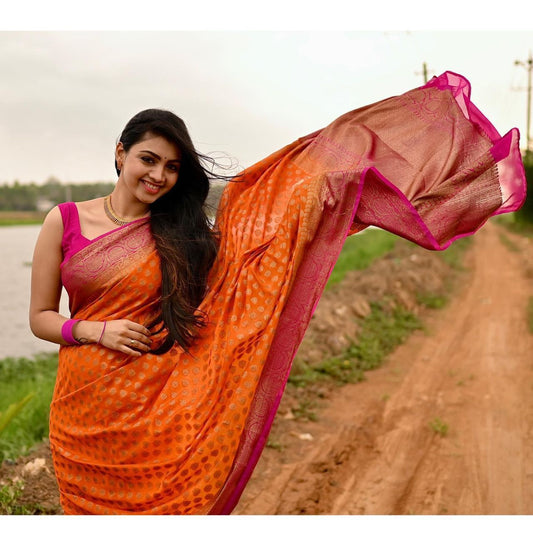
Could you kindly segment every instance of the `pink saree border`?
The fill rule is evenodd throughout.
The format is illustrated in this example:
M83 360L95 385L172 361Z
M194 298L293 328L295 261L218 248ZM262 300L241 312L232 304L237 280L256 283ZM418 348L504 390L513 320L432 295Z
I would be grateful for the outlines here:
M246 464L231 473L218 501L213 507L209 514L230 514L237 504L241 495L255 468L265 445L288 380L293 359L305 333L305 326L315 310L324 288L352 226L360 203L368 173L370 172L393 192L403 208L408 211L425 236L427 242L419 244L426 248L439 251L444 250L457 240L474 234L484 223L472 231L459 234L443 243L439 244L418 212L404 194L374 167L366 167L362 172L353 201L350 217L345 217L344 237L335 244L329 239L329 262L321 262L322 267L318 269L315 255L319 249L323 260L323 247L331 231L342 216L338 211L325 216L317 234L300 265L290 296L280 318L277 330L270 348L269 361L288 361L282 379L272 371L272 367L279 368L275 363L266 366L259 383L258 390L268 381L273 380L279 383L278 391L271 399L267 414L263 421L262 430L256 438ZM490 152L498 169L498 178L511 192L506 199L502 189L502 206L491 216L516 210L524 203L526 194L525 177L518 144L519 132L514 128L502 138L495 128L470 100L470 82L460 75L448 71L425 85L443 90L450 90L466 117L480 127L494 144ZM315 292L310 302L308 279L314 279ZM309 315L302 316L302 304L312 310ZM512 184L508 181L513 175Z

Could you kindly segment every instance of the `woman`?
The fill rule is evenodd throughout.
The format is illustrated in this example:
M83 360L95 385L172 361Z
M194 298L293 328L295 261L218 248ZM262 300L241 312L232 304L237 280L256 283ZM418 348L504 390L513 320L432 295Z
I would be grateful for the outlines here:
M259 457L285 386L292 359L347 235L372 224L392 231L429 249L444 249L458 237L473 233L492 215L519 209L526 195L516 129L502 137L470 101L467 80L449 71L420 88L345 114L326 128L298 140L250 168L227 186L216 218L217 240L200 209L208 191L207 178L181 121L167 112L147 111L135 116L125 129L116 148L117 185L109 198L54 207L45 221L34 254L30 319L34 334L61 344L57 381L50 413L50 440L64 511L76 514L142 513L147 514L220 514L232 511ZM71 321L57 313L61 284L69 291ZM167 126L153 120L155 113Z

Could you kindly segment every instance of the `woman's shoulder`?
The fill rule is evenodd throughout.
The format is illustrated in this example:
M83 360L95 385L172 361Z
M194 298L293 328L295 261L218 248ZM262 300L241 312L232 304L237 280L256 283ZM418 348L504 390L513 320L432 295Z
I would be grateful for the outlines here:
M96 220L101 218L104 200L104 197L100 197L94 199L78 202L75 203L78 213L81 218L85 220Z
M46 238L51 242L60 241L64 230L64 223L62 214L59 205L57 205L50 210L45 217L42 224L40 234L42 239Z
M92 199L78 202L74 202L79 211L80 210L86 212L92 212L98 210L102 206L104 201L104 197L99 197Z

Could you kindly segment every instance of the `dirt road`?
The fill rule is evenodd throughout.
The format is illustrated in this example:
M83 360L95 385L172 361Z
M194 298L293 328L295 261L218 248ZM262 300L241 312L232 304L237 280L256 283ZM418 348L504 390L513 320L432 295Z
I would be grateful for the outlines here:
M509 251L498 236L502 230L494 224L488 224L477 235L467 258L468 274L448 307L429 316L428 331L415 333L408 342L395 351L384 366L368 374L365 382L336 389L331 395L317 422L303 422L292 426L290 443L281 450L267 448L236 510L239 514L533 514L533 335L528 331L526 311L533 283L524 258L524 240L508 235L522 246L522 253Z

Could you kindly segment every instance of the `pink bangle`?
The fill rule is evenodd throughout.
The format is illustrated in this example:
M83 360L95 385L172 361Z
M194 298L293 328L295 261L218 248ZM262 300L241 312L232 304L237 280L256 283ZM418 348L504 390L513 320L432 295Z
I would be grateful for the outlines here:
M104 323L102 331L97 343L97 344L101 344L100 343L102 339L106 328L107 323L105 320Z
M70 319L63 323L61 330L61 334L64 340L69 344L81 345L73 336L72 331L75 324L81 320Z

